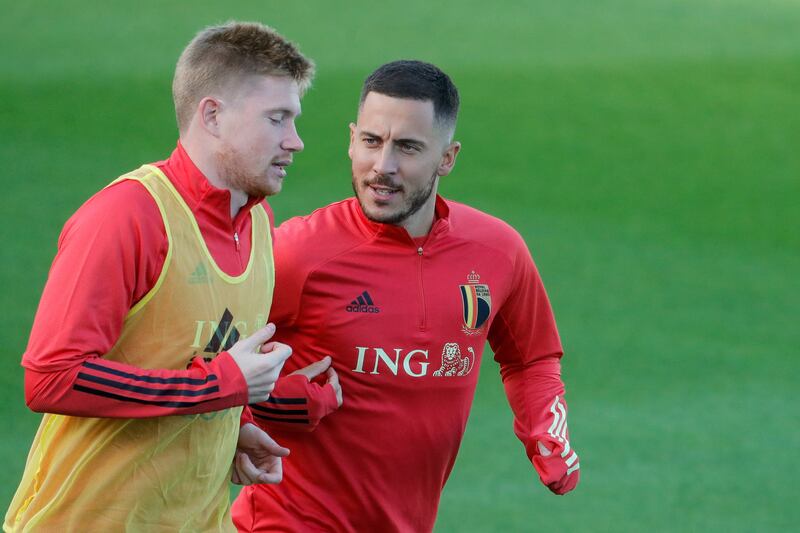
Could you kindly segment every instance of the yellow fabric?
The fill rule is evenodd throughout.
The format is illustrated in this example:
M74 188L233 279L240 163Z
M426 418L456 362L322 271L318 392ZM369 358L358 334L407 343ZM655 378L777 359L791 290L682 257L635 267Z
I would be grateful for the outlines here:
M234 531L229 512L229 476L237 438L241 407L207 414L139 419L108 419L45 415L32 445L23 477L4 522L4 531ZM266 322L272 299L274 268L268 218L260 204L252 208L252 243L250 260L243 275L234 278L221 272L209 253L190 210L165 176L157 168L147 165L121 178L141 181L158 203L169 239L169 253L161 275L153 289L128 314L119 340L106 358L144 368L184 369L193 356L213 357L231 344L237 332L244 338ZM227 309L234 318L216 350L210 341Z

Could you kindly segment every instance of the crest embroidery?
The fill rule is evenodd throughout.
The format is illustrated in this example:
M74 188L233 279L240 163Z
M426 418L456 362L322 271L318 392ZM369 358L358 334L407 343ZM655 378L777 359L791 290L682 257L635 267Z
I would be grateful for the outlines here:
M480 276L473 270L467 277L468 284L459 286L462 300L463 320L462 330L469 335L476 335L487 320L491 313L491 297L488 284L480 284Z

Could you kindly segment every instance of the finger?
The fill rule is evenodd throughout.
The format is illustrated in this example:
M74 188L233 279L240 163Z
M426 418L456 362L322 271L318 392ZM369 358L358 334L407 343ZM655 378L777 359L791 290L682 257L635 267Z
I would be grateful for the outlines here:
M267 353L273 350L278 343L275 341L272 341L262 344L260 349L261 353Z
M338 373L331 367L326 371L327 378L327 382L334 386L334 388L340 387L339 382Z
M231 482L235 484L242 485L241 478L239 477L238 470L237 459L239 458L235 458L233 464L232 472L231 477Z
M239 477L243 485L251 485L256 483L262 471L254 465L247 454L240 453L237 459Z
M269 470L263 471L259 476L257 482L259 483L274 484L282 482L282 463L281 459L276 457L270 466Z
M330 369L330 367L332 360L330 356L323 357L324 358L301 369L297 370L290 375L300 374L305 376L310 380Z
M342 390L339 380L338 375L333 368L330 368L327 373L328 379L327 383L333 388L336 398L337 404L340 408L343 403L343 399Z
M273 361L275 365L281 364L292 355L292 348L285 344L277 342L271 342L262 346L261 351L264 355L268 355Z
M537 441L537 445L540 455L547 457L551 455L552 451L543 444L542 441Z
M289 455L290 450L280 445L265 432L262 430L258 436L258 445L263 449L267 451L271 454L277 457L284 457Z
M255 332L250 336L240 341L246 347L248 351L257 351L258 347L262 345L270 339L274 335L276 328L274 324L270 323Z

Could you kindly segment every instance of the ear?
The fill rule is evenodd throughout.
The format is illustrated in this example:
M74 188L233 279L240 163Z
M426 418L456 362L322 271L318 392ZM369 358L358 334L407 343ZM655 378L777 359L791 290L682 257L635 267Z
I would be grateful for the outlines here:
M213 97L204 97L198 105L197 112L200 122L204 130L205 130L215 137L219 137L220 129L219 115L224 103Z
M445 150L437 168L437 176L447 176L452 170L455 164L456 158L462 145L458 142L452 142Z
M356 128L356 124L351 122L349 125L350 135L350 142L348 150L348 155L352 161L354 148L355 140Z

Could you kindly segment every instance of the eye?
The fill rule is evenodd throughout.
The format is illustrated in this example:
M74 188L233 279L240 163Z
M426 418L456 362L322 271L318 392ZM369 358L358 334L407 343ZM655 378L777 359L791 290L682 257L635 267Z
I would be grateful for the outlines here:
M271 124L276 125L276 126L282 124L283 120L283 118L268 117L269 120Z
M362 141L367 146L377 146L379 141L375 138L371 137L364 137Z
M415 153L419 151L417 146L411 144L405 143L401 143L400 148L402 152L407 154L411 154Z

